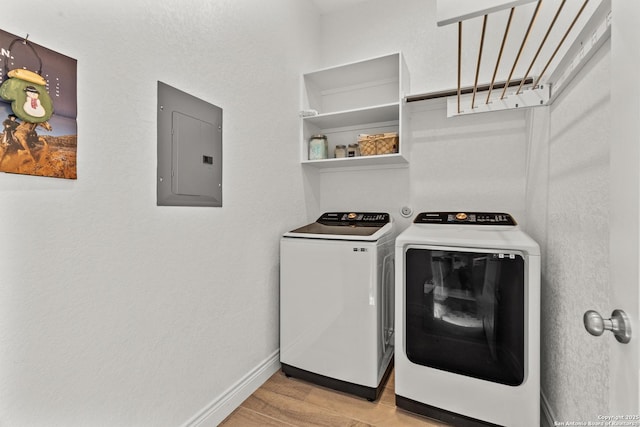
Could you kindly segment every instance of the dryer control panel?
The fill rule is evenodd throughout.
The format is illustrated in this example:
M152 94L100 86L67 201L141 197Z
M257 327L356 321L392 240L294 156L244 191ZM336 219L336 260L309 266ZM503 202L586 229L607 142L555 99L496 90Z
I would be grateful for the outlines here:
M390 216L388 213L368 212L328 212L321 215L317 222L324 225L345 226L380 227L390 222Z
M422 212L415 218L414 223L419 224L440 224L494 225L516 226L517 224L513 217L507 213L481 212Z

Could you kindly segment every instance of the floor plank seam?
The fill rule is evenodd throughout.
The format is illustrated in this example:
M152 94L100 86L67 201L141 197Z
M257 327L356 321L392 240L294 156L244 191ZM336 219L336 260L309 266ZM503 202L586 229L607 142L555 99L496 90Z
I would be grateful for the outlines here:
M244 409L253 413L259 416L261 416L272 420L279 423L283 424L287 426L296 427L295 425L278 418L276 418L272 416L255 410L241 405Z

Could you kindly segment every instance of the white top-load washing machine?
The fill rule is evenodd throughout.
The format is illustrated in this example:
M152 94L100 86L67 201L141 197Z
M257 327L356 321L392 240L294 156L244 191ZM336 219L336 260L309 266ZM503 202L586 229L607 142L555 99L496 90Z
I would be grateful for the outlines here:
M280 243L281 263L280 276L280 358L284 374L372 400L377 399L390 372L393 353L394 291L394 244L393 221L389 213L355 212L327 212L315 222L284 234Z
M540 252L538 244L520 229L509 214L500 213L425 212L418 215L413 223L396 238L396 328L395 383L396 406L458 426L538 426L540 409L540 337Z

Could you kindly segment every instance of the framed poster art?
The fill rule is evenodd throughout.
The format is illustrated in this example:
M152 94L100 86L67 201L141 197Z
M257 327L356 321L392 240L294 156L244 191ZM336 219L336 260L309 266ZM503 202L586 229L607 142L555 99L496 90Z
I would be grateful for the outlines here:
M22 38L4 31L0 30L0 120L3 126L0 136L0 171L12 173L71 179L77 179L76 159L77 155L77 61L73 59L30 41L27 36Z

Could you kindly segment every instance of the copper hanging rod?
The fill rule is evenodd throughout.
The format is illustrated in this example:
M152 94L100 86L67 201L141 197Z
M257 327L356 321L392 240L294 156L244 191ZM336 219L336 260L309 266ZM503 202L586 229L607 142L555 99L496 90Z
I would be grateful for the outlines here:
M485 36L486 26L488 18L488 15L484 15L480 44L478 56L474 85L472 98L471 107L473 109L475 105L475 100L476 94L479 75L482 56L484 40Z
M503 89L500 99L504 98L507 88L512 77L525 45L532 29L536 19L542 3L542 0L539 0L537 4L528 27L515 60L512 68L510 72L507 80L507 84Z
M553 19L548 28L546 33L541 42L524 76L525 80L527 78L537 59L545 43L561 12L567 0L563 0L559 7ZM516 92L516 95L520 93L521 89L522 89L523 83L521 83Z
M506 42L512 19L515 11L515 7L512 7L510 11L509 17L506 26L503 38L499 52L491 82L489 87L487 96L485 104L489 103L492 90L493 89L499 66Z
M560 41L557 46L550 58L541 72L538 77L534 84L534 88L538 85L542 77L551 63L570 32L585 8L589 0L585 0L582 6Z
M462 40L462 21L458 21L458 59L457 82L457 111L459 115L461 111L460 105L461 89L461 62Z

